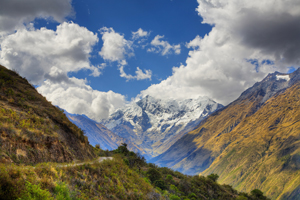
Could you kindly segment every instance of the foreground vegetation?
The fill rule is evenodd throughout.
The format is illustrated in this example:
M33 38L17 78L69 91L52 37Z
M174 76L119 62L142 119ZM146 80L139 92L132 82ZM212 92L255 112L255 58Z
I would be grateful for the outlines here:
M214 174L207 177L199 176L187 176L167 168L161 168L153 164L147 164L142 156L136 154L128 150L125 143L117 149L113 151L103 151L98 147L94 148L98 155L103 156L113 156L114 160L105 160L100 163L95 162L91 164L75 165L63 165L55 163L44 163L34 166L10 164L0 164L0 199L7 200L17 199L20 200L28 200L37 199L39 200L48 199L70 200L81 199L154 199L191 200L198 199L256 199L268 199L258 190L251 191L251 194L239 193L228 185L219 185L217 182L218 175Z

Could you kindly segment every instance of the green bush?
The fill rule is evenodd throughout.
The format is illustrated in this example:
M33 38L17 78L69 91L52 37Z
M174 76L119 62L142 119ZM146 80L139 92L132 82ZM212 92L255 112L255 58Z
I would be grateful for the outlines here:
M162 190L166 190L167 189L167 185L166 184L163 180L159 179L161 180L156 180L154 183L155 187L157 187L161 189Z
M194 193L190 193L188 196L188 198L192 200L197 199L197 195Z
M181 198L176 195L171 195L170 198L170 200L181 200Z
M151 182L153 183L157 180L161 179L161 174L156 169L152 168L150 168L146 173Z
M206 177L214 181L215 183L219 177L219 175L217 174L211 174Z
M71 195L70 197L70 192L66 184L61 182L62 183L60 183L55 187L54 192L56 195L56 199L59 200L72 200Z
M255 189L251 191L251 197L253 197L255 199L263 200L267 200L267 197L264 196L262 191L259 190L259 189Z
M27 181L26 184L26 190L22 195L22 197L17 200L54 200L54 199L51 195L51 193L47 190L45 190L41 189L40 185L36 185L32 184L31 183Z

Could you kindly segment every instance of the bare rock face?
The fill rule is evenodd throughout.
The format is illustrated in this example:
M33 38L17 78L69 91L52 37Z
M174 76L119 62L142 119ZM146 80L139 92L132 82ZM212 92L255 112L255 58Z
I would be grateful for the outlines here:
M36 91L34 87L29 84L27 80L21 77L16 73L0 65L0 162L30 163L49 162L69 162L73 160L83 160L95 157L92 146L90 146L87 139L81 129L72 124L61 110L54 106Z

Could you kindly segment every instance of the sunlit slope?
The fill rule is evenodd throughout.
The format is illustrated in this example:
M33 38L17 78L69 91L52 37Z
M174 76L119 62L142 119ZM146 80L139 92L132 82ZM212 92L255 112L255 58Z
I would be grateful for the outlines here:
M227 106L217 111L201 122L196 129L190 132L181 138L164 153L151 160L157 164L175 169L187 174L196 174L206 170L219 155L225 150L227 146L234 142L233 131L237 130L241 125L240 123L245 121L252 115L256 113L265 103L269 99L286 91L286 89L291 87L300 82L300 68L291 74L284 74L277 72L270 74L260 82L258 82L241 94L239 98Z
M300 188L300 107L300 84L298 83L285 91L284 93L277 95L270 99L253 115L245 119L229 134L223 134L220 140L231 142L222 153L218 156L210 167L201 174L216 173L220 175L220 182L233 185L236 189L249 192L254 188L260 188L266 195L276 199L297 199L295 190ZM215 139L215 147L211 150L217 150L220 143Z
M95 156L92 149L83 133L80 129L70 122L63 112L54 106L36 91L34 87L29 84L27 80L21 77L16 73L0 65L0 162L30 163L34 163L50 161L55 162L68 162L75 159L82 160L92 158Z
M229 106L211 115L210 117L200 124L198 128L190 132L173 145L167 152L157 157L158 159L157 164L165 165L176 169L188 174L196 174L208 168L213 161L215 157L219 155L226 147L230 142L221 135L228 133L250 113L251 113L256 109L259 104L259 101L254 101L244 100L244 102L234 102ZM258 94L257 98L262 99Z

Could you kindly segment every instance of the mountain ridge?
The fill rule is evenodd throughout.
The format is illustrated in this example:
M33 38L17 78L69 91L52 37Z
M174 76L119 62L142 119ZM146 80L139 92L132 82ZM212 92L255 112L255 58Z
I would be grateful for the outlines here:
M225 181L222 169L218 168L218 171L214 170L210 170L210 166L218 160L219 156L223 155L223 159L224 166L231 166L229 160L227 163L226 158L235 152L226 150L236 139L234 133L243 128L246 138L249 137L246 133L250 133L251 129L246 127L250 126L249 122L252 117L272 101L281 104L280 95L291 95L290 89L296 87L295 91L299 90L298 86L300 81L300 68L294 72L290 74L280 73L278 72L270 74L260 82L256 83L251 87L242 93L239 98L223 108L215 112L201 122L198 127L181 138L164 153L151 160L157 164L163 166L171 167L176 170L189 174L193 174L201 172L205 170L205 174L214 173L221 173L220 179ZM280 121L274 120L274 124L267 125L267 118L262 118L260 122L265 122L262 127L266 126L269 129L275 128ZM232 184L236 186L233 178L223 182L227 184ZM298 101L289 101L295 103L295 110L300 110ZM227 170L227 173L233 173L238 177L232 168L228 167L232 170ZM281 195L276 195L269 191L267 194L272 197ZM230 155L225 158L223 154L225 150ZM274 112L280 113L277 107L273 107ZM243 146L237 145L238 150ZM299 124L297 120L294 123ZM286 112L286 116L290 112ZM251 148L247 151L251 152ZM240 188L245 190L248 188ZM264 192L267 192L264 187ZM283 141L285 139L278 139ZM293 99L295 97L289 97Z
M223 106L206 97L200 97L196 99L174 100L166 100L156 99L150 96L147 96L137 102L130 103L130 105L117 111L111 115L108 119L101 122L103 124L112 131L124 138L126 138L145 149L149 155L157 155L163 152L178 139L197 125L203 119L216 110L221 108Z
M146 152L142 149L127 139L121 137L111 131L103 125L89 118L85 115L72 114L67 112L68 111L64 111L69 120L84 131L85 135L87 136L90 143L90 144L94 146L98 144L100 145L101 149L108 150L113 150L118 148L122 143L126 143L128 145L128 149L137 153L139 153L146 156Z

